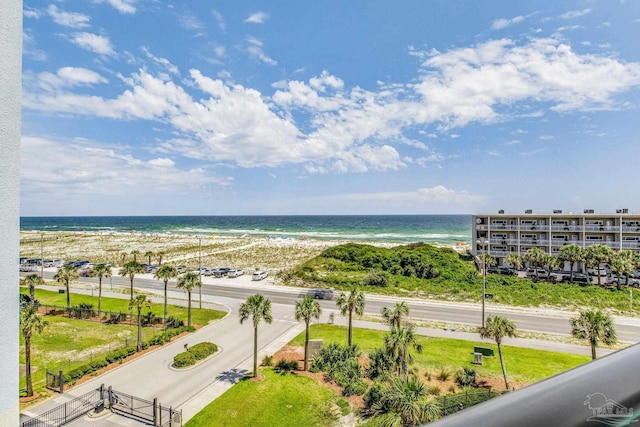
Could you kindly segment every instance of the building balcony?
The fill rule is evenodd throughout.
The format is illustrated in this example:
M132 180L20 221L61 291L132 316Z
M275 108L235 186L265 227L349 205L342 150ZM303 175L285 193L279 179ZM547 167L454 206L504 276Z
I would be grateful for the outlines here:
M590 232L595 231L610 232L614 232L619 233L620 231L620 227L618 226L610 226L590 225L586 225L582 228L586 231Z
M580 225L554 225L550 226L551 231L571 231L578 232L583 230L582 226Z

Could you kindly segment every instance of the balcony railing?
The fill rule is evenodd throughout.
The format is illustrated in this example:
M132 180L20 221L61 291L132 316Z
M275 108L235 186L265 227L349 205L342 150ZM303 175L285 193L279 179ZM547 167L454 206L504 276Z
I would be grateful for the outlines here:
M610 226L590 225L585 225L584 228L585 231L593 231L614 232L620 232L620 227L618 226Z
M554 225L550 226L551 231L582 231L582 226L578 225Z

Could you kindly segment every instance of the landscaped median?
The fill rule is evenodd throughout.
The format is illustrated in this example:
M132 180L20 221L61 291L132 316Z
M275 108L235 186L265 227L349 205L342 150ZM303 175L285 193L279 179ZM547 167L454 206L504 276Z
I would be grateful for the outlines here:
M202 342L195 345L188 347L186 351L178 354L174 357L173 368L186 368L194 365L199 362L204 360L214 354L218 351L218 347L216 344L209 342Z

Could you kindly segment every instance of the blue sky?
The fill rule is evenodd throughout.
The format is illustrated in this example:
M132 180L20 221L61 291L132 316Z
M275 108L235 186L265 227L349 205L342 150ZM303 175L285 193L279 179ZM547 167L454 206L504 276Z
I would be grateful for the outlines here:
M640 1L343 1L213 1L102 0L24 1L23 122L21 173L21 215L437 214L562 209L575 212L587 208L610 212L623 207L640 212L640 119Z

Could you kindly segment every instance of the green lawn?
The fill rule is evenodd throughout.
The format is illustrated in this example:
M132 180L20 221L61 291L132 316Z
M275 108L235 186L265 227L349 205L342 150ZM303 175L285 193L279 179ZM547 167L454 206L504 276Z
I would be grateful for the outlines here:
M207 406L186 423L184 427L218 427L227 426L234 427L239 426L266 427L293 426L330 426L335 418L331 411L332 403L337 402L341 398L325 386L312 379L292 374L279 374L270 369L263 369L264 380L255 383L245 378Z
M477 370L480 376L489 377L498 377L502 376L496 345L488 345L480 341L475 342L456 339L427 337L421 337L419 341L423 344L423 351L420 355L413 351L415 365L422 372L429 371L435 373L443 367L449 367L453 372L463 366L470 366ZM510 378L516 381L531 383L536 382L590 361L590 357L586 356L507 346L503 346L503 352L506 368ZM347 328L339 326L322 324L310 326L310 339L324 339L324 346L333 341L343 345L347 344ZM353 341L365 353L382 346L386 331L353 328ZM473 359L472 353L474 345L487 346L494 349L495 357L483 358L483 365L477 366L470 363ZM304 346L304 332L290 342L291 346Z
M205 326L211 321L220 319L226 315L226 312L198 308L198 302L192 301L192 324ZM39 301L41 305L51 305L66 306L66 295L51 291L36 288L35 298ZM129 311L128 306L129 298L112 298L102 297L101 310L108 311L128 313ZM70 297L70 302L72 306L76 306L82 303L92 304L94 309L97 310L98 301L97 290L94 296L79 294L73 294L73 288ZM168 309L168 314L183 320L186 324L188 313L187 307L180 306L169 304ZM151 310L156 316L162 317L163 313L163 303L152 303ZM21 293L28 294L28 288L21 288ZM143 314L149 311L149 310L143 310Z

